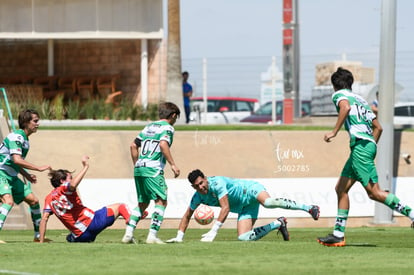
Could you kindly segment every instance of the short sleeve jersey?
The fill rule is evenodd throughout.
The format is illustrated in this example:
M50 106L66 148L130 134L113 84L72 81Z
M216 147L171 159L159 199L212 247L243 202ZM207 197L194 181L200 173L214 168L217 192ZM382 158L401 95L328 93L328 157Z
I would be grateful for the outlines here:
M192 86L188 82L184 82L186 83L183 83L183 95L191 91L192 91ZM184 97L184 106L190 106L190 98L185 96Z
M0 169L6 172L10 176L17 176L21 168L18 165L14 164L11 158L14 154L20 155L24 159L28 152L30 147L28 137L22 129L20 129L7 135L3 142L0 146Z
M160 144L162 140L167 141L170 147L173 142L174 129L167 121L161 120L149 124L138 134L137 139L141 140L141 145L138 160L135 165L135 176L154 177L162 173L166 163L166 160L161 151Z
M58 219L65 225L65 227L78 237L86 230L92 221L94 217L94 211L86 207L82 204L81 200L76 191L69 191L69 181L56 188L49 193L46 197L43 211L46 212L55 214Z
M351 108L350 112L346 119L344 124L345 128L348 132L350 137L350 146L353 146L357 139L361 139L368 140L375 143L373 135L372 126L372 120L376 118L375 114L372 112L371 108L365 99L358 95L351 92L351 90L343 89L335 92L332 96L333 103L334 103L338 112L339 112L339 102L342 100L347 100Z
M226 195L228 195L228 198L230 207L230 211L234 213L240 213L243 208L244 207L253 203L257 203L256 196L250 192L252 186L259 183L254 181L218 176L213 177L208 177L209 189L208 193L204 195L197 192L194 194L190 203L190 209L195 210L199 204L204 204L212 206L220 206L219 200Z

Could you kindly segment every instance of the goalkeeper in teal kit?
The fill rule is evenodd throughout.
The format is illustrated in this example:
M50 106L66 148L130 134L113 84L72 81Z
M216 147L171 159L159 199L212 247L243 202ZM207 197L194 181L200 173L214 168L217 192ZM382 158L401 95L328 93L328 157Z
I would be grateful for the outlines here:
M237 224L238 238L241 241L255 241L260 239L272 231L277 229L282 235L285 241L289 241L289 236L286 218L281 217L266 225L254 228L253 227L258 217L259 208L260 204L266 208L279 208L295 210L302 210L308 212L316 221L319 217L319 207L315 205L308 205L300 204L294 201L282 198L271 198L263 185L254 181L219 176L211 177L206 177L201 170L197 169L188 174L188 179L196 192L193 196L189 206L183 216L179 225L179 229L176 237L166 242L182 242L187 228L194 211L200 204L204 204L221 208L219 215L211 230L202 236L201 242L212 242L215 238L220 228L225 221L230 212L238 214L238 220Z

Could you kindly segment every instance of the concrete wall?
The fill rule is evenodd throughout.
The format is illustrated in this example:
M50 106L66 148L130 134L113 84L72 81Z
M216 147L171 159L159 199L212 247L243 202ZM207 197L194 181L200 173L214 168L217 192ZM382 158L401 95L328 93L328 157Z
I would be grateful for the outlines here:
M174 137L174 142L171 150L177 164L181 170L181 178L185 178L192 169L200 168L208 175L224 175L243 178L304 177L328 177L337 176L349 152L348 145L348 138L345 132L341 132L334 142L328 144L323 141L324 132L319 131L192 131L177 131ZM91 156L91 166L87 176L91 178L128 178L132 176L133 169L129 153L129 146L139 131L67 131L41 130L30 137L31 149L27 159L37 164L51 164L53 168L66 168L74 170L80 167L80 159L83 154ZM166 178L173 177L169 167L166 170Z
M343 130L330 144L323 141L324 131L176 131L174 138L174 142L171 150L177 164L181 170L180 178L185 178L192 169L198 168L203 170L208 175L224 175L243 178L306 177L337 177L349 153L348 136ZM27 159L37 164L51 164L53 168L60 168L79 169L81 155L86 154L91 157L91 166L87 176L91 178L127 178L132 177L133 169L128 147L140 131L73 131L45 130L40 129L37 133L30 136L31 148ZM414 132L403 132L401 140L401 153L413 153L414 143ZM406 177L414 177L414 166L406 164L403 159L399 158L399 176ZM173 175L167 165L166 177L170 179ZM42 174L37 175L42 179Z

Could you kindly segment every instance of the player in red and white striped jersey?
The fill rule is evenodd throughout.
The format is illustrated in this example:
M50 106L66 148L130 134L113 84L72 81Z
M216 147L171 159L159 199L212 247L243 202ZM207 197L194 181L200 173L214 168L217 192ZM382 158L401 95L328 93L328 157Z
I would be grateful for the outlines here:
M76 191L77 186L78 186L89 168L88 155L82 158L83 169L72 179L72 173L67 170L61 169L57 170L53 170L49 173L51 184L56 188L45 198L44 213L40 226L40 241L43 243L49 217L54 214L65 226L71 232L67 237L67 242L93 242L98 234L106 228L112 225L117 217L121 215L127 221L129 220L130 212L126 204L120 203L111 204L96 211L94 211L84 206L79 196Z

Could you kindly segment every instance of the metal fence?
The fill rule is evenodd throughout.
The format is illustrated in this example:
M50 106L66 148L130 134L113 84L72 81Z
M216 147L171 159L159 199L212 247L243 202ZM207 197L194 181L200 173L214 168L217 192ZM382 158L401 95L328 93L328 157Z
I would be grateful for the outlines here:
M272 63L272 56L260 57L240 57L206 58L206 80L207 94L210 96L236 96L251 97L260 99L261 83L261 74L267 72ZM300 99L309 101L312 97L312 91L315 81L315 67L317 64L341 60L346 54L346 60L351 61L361 61L363 67L370 67L375 68L376 81L378 80L379 70L379 52L362 52L358 53L337 53L317 55L302 55L300 62ZM397 101L414 101L414 51L396 53L396 72L395 78L397 83L404 88ZM203 58L193 58L191 59L183 59L182 65L182 69L190 73L189 81L193 86L195 96L201 96L203 93ZM279 70L282 71L282 61L281 56L276 56L276 64Z

